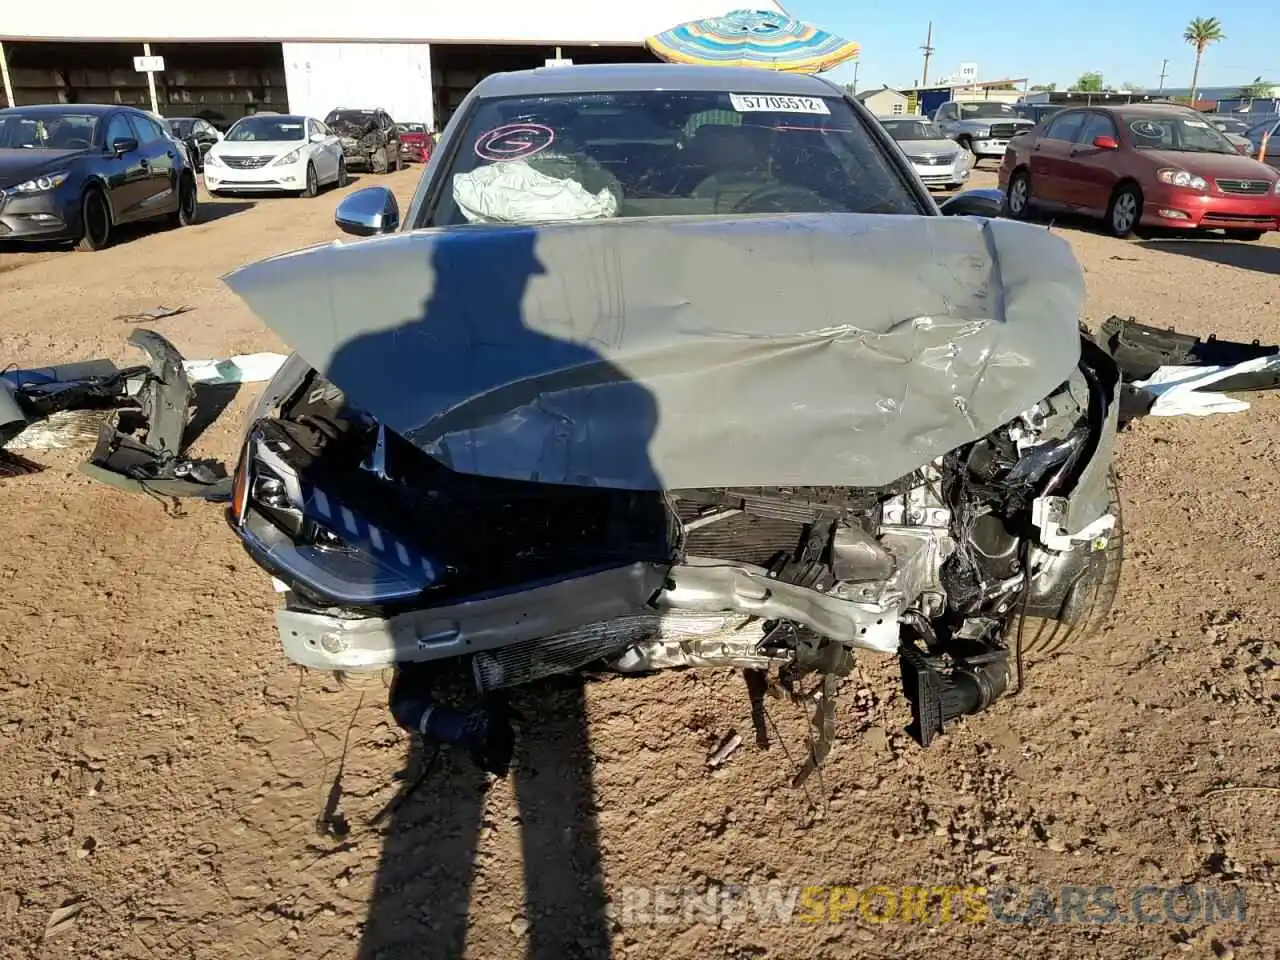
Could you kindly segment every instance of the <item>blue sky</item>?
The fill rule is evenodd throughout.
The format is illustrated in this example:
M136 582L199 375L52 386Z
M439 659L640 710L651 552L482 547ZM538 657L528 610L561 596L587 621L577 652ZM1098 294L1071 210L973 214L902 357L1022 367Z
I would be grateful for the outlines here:
M833 31L862 45L857 87L905 85L919 81L927 24L932 19L934 52L929 73L934 78L956 70L961 62L977 62L981 80L1029 76L1031 83L1057 82L1061 89L1087 71L1099 71L1114 85L1127 81L1153 90L1158 87L1162 60L1169 59L1166 87L1190 86L1195 49L1181 39L1186 26L1195 16L1219 18L1227 39L1206 51L1200 74L1200 85L1233 85L1252 81L1256 75L1280 83L1280 4L1273 0L1075 0L1049 4L1035 0L954 0L945 4L926 0L780 0L791 15ZM844 64L829 76L845 83L852 79L853 66Z

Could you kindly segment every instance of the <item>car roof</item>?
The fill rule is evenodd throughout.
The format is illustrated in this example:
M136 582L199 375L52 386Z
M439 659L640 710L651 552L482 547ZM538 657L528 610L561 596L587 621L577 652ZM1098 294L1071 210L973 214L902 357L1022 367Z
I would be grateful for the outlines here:
M1137 117L1145 116L1150 117L1167 117L1173 115L1191 113L1199 113L1190 107L1172 103L1148 103L1140 104L1081 105L1081 109L1089 109L1117 115Z
M877 115L877 120L884 121L926 121L931 122L928 117L915 115L901 114L891 114L889 115Z
M831 96L840 92L831 83L814 76L786 73L748 67L729 67L660 63L635 63L631 64L600 64L548 67L492 74L480 81L474 92L480 99L531 94L564 94L663 90L758 93L784 95Z
M17 112L42 114L75 113L97 116L103 116L110 112L118 110L125 110L137 113L145 113L137 108L124 105L84 104L79 103L69 104L44 104L0 109L1 114L11 109Z

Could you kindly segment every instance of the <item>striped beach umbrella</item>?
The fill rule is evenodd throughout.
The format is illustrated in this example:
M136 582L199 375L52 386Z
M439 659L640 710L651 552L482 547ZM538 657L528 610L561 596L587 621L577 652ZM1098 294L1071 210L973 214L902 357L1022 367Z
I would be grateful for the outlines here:
M733 11L723 16L684 23L646 39L646 45L660 59L670 62L707 65L753 66L783 72L814 74L823 72L857 56L860 45L778 12L745 9Z

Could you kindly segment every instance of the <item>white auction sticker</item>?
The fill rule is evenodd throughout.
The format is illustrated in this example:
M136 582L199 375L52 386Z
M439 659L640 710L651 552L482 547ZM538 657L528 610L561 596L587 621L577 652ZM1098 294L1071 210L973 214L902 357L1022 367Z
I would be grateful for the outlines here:
M730 93L730 100L734 109L739 112L765 112L796 113L816 115L829 115L830 111L823 99L817 97L750 94L736 94Z

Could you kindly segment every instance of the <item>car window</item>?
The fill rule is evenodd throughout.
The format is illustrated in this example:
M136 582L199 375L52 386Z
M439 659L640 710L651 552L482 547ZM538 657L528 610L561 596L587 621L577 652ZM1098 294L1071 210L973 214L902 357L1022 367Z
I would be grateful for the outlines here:
M1089 113L1080 129L1076 142L1084 144L1092 144L1096 138L1105 136L1114 138L1118 137L1115 126L1110 117L1100 113Z
M114 114L109 122L105 140L106 145L110 146L120 139L134 140L138 137L124 114Z
M945 139L945 135L929 120L922 118L911 119L893 120L893 119L882 121L883 128L896 140L901 141Z
M331 133L326 125L322 121L314 120L313 122L316 132L326 137L331 136Z
M962 118L966 120L983 119L1000 119L1018 117L1017 111L1011 105L996 101L978 101L976 102L964 102L957 104Z
M64 113L56 113L45 110L23 111L17 107L0 112L0 148L19 150L47 150L86 149L93 145L100 121L94 115L78 113L71 109Z
M1061 141L1072 143L1076 141L1086 118L1084 112L1069 111L1054 116L1047 128L1044 135L1046 139Z
M1159 115L1155 114L1127 116L1124 121L1130 138L1135 149L1194 153L1237 154L1236 149L1225 136L1208 122L1197 115L1188 113Z
M241 119L234 124L227 134L226 139L231 142L252 142L256 141L271 142L296 141L305 139L303 119L295 116L265 115L260 114Z
M940 108L938 115L938 120L950 120L955 118L957 107L953 104L947 104Z
M528 223L636 216L810 212L923 213L907 179L850 104L838 96L780 96L699 91L657 90L496 98L479 102L469 113L447 169L441 171L434 204L416 226L498 222Z
M158 123L147 117L135 114L129 117L137 133L137 138L140 144L149 144L168 139Z

